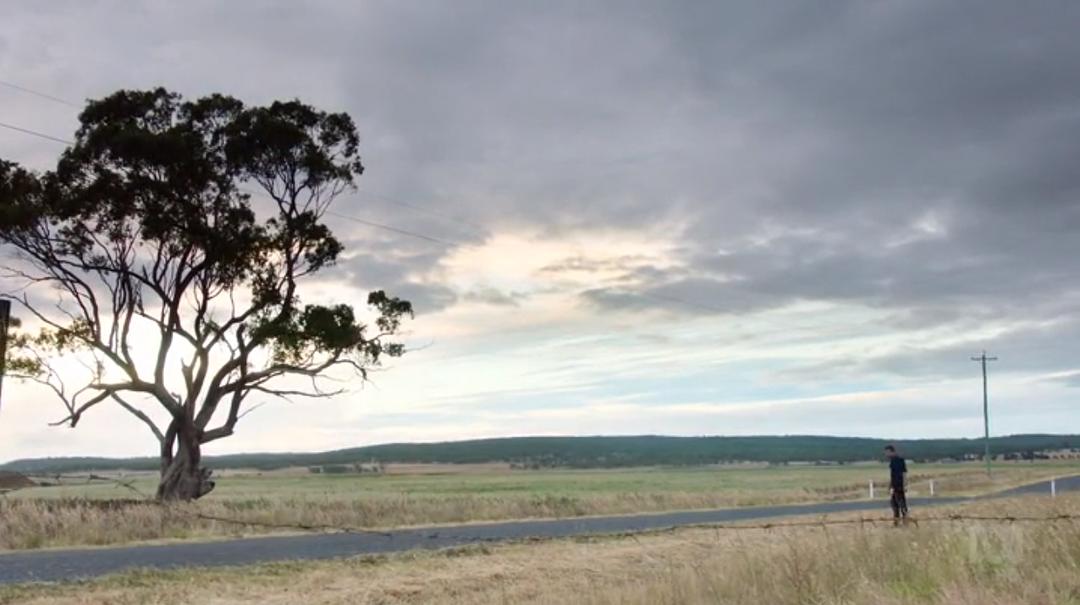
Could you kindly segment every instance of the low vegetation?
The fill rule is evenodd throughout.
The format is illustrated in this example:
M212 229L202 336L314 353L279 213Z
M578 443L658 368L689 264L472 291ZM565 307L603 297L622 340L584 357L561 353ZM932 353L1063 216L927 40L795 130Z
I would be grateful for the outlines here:
M431 603L461 605L504 603L612 605L690 605L710 603L768 603L774 605L896 605L919 604L982 605L1067 605L1080 601L1080 523L1067 520L1008 524L979 521L929 521L948 512L1049 516L1080 511L1080 496L1072 495L1053 499L1037 497L973 505L952 511L926 511L921 525L896 529L886 524L736 530L700 528L644 534L469 547L433 553L418 553L323 562L273 564L247 568L128 573L76 585L0 587L0 604L60 605L220 603L402 604Z
M136 491L152 494L156 479L151 475L124 478L131 489L112 483L71 484L17 491L0 500L0 549L10 550L82 545L105 545L145 541L224 537L287 531L294 526L370 528L534 518L552 518L867 498L870 479L884 480L885 470L879 465L835 467L652 469L598 471L482 472L467 467L462 474L392 475L226 474L214 494L197 502L164 506L136 498ZM951 496L976 494L1053 476L1080 473L1080 466L1057 463L1001 465L991 483L977 464L912 465L911 496L928 496L930 478L935 479L938 495ZM221 520L246 521L252 526Z

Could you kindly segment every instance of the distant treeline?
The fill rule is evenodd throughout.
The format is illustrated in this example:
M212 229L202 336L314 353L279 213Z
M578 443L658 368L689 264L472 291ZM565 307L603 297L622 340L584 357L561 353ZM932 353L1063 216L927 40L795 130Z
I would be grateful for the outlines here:
M687 437L648 436L620 436L616 437L520 437L433 443L407 443L378 445L315 453L278 453L244 454L205 457L206 463L215 468L251 468L269 470L287 467L328 467L361 463L475 463L506 462L521 468L551 467L602 468L663 465L684 466L735 462L763 462L780 464L790 462L854 462L877 458L885 444L894 443L912 460L957 460L980 458L983 450L982 439L937 439L886 441L881 439L811 436ZM113 458L67 457L17 460L1 465L0 469L34 473L63 473L83 471L132 470L157 470L159 462L156 458ZM1038 451L1080 449L1080 435L1014 435L991 438L994 456L1011 454L1015 458L1025 458Z

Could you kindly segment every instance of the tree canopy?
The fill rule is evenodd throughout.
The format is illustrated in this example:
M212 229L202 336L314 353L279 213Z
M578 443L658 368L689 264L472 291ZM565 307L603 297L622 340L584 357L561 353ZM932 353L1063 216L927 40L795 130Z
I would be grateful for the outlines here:
M145 424L161 444L161 498L197 499L214 487L200 463L200 446L232 434L249 396L322 397L334 394L319 382L334 368L345 367L365 379L368 369L405 351L395 338L412 310L409 303L376 290L368 296L370 320L365 321L349 304L302 300L301 284L336 261L344 248L323 220L332 202L362 175L357 129L348 114L322 112L295 100L250 107L229 96L213 95L191 101L161 88L147 91L121 91L86 105L73 145L63 151L54 170L37 173L0 158L0 244L7 248L3 263L5 296L22 304L28 330L13 339L8 365L10 373L47 385L68 410L62 422L75 427L83 415L103 403L121 406ZM83 372L74 372L59 360L77 360ZM85 379L73 387L72 374Z

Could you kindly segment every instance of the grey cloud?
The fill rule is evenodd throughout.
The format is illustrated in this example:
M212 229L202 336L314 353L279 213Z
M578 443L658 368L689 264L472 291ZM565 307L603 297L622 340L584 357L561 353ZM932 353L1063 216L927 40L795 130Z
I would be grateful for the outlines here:
M574 51L587 52L571 30L552 64L528 70L537 88L497 88L484 102L521 108L520 119L466 124L531 144L554 132L568 139L571 149L586 156L606 134L614 146L623 142L615 123L639 133L677 136L682 148L649 161L615 173L593 170L587 159L553 173L522 165L482 180L522 190L520 200L498 198L528 220L555 224L600 221L646 226L662 207L699 217L688 233L692 276L658 275L642 284L640 294L658 296L669 288L675 295L727 310L759 310L802 299L844 300L897 307L899 313L980 304L1022 311L1023 301L1057 296L1076 276L1070 261L1080 250L1076 233L1078 210L1072 152L1080 133L1073 109L1080 100L1080 84L1070 75L1080 62L1080 47L1054 10L1034 11L997 3L972 11L923 2L896 6L831 3L808 10L777 7L688 9L612 10L613 27L592 29L593 40L652 39L646 51L610 45L643 60L621 80L601 79L609 105L595 119L579 120L594 101L571 94L550 100L543 76L557 67L559 79L583 84L572 92L594 93L595 82L584 82L606 45L594 45L583 65L558 61ZM769 246L714 258L707 252L760 228L765 221L826 234L825 238L784 236ZM885 247L928 210L944 215L946 232L942 239L889 249ZM551 125L532 119L526 91L537 92L531 102L567 109L565 120ZM622 307L644 304L615 290L601 298L594 289L587 296ZM501 42L527 55L532 38ZM497 13L487 23L496 30L516 27ZM717 269L745 277L734 282L713 279ZM724 136L745 137L734 150L723 146ZM623 68L622 60L609 58L608 67ZM559 19L556 7L546 21Z
M543 267L539 271L543 273L559 274L563 273L576 272L594 273L602 271L620 270L629 271L649 261L650 257L643 255L624 255L613 259L606 258L602 259L593 259L582 256L570 257Z
M991 371L1011 373L1069 372L1075 369L1077 361L1075 343L1080 336L1080 320L1072 319L1045 326L1020 326L990 338L976 336L945 345L930 343L920 346L908 346L902 349L883 353L868 352L855 358L838 358L786 369L778 375L791 381L812 376L840 381L877 374L885 374L908 378L935 378L940 379L977 378L979 369L970 359L984 350L1000 359L991 365ZM1067 374L1054 380L1074 386L1080 386L1080 374Z
M602 308L626 310L641 310L654 308L657 302L634 293L612 288L595 288L583 291L579 295L584 301L594 304Z
M520 305L520 301L527 296L517 292L504 292L494 288L484 288L467 292L462 297L463 300L487 304L495 306L507 306L516 307Z
M27 62L37 71L56 69L58 86L81 84L76 99L122 86L168 84L191 94L215 88L260 100L293 96L352 113L362 131L366 172L360 188L483 226L490 232L519 227L555 234L572 227L654 228L669 218L690 226L670 236L683 244L677 267L625 266L622 280L584 292L585 301L606 308L679 308L688 313L749 313L803 300L840 301L888 309L895 330L978 320L1052 318L1071 312L1080 233L1080 42L1075 34L1080 5L1064 1L1030 5L1001 1L870 3L841 1L752 3L551 2L529 5L465 0L441 5L383 1L360 6L328 2L253 11L241 4L146 5L136 11L94 11L73 3L64 8L0 9L4 22L32 26L33 38L13 27L0 28L0 46L13 49L12 63ZM433 271L450 247L356 226L362 256L337 269L357 282L412 291L432 311L457 300ZM451 241L478 241L485 235L454 221L360 195L343 199L339 210ZM941 219L942 233L924 237L912 229L928 213ZM591 258L549 271L599 269ZM149 60L133 67L128 58L137 52Z
M454 290L432 278L425 276L437 265L439 257L429 252L408 253L398 250L397 256L390 254L387 249L380 252L367 252L351 253L320 275L321 278L368 290L383 290L390 294L410 301L415 311L421 314L434 313L453 305L459 298Z
M457 301L458 297L455 291L441 284L405 281L394 284L386 290L391 294L411 302L414 310L418 314L430 314L451 306Z

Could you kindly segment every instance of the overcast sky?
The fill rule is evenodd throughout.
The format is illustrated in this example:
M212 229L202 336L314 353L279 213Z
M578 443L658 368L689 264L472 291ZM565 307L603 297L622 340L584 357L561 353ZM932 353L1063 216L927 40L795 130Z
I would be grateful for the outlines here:
M318 450L372 443L536 434L830 434L896 437L981 435L981 375L970 358L985 349L1001 358L991 366L992 433L1080 431L1080 4L1073 2L523 2L393 2L4 2L0 7L0 79L77 103L123 88L167 87L190 97L221 91L254 104L293 98L353 116L361 132L365 171L358 194L339 200L338 212L428 236L436 242L337 219L332 227L348 247L346 258L318 284L312 296L351 300L376 287L412 299L418 311L407 341L418 349L375 376L374 383L329 402L266 405L243 420L235 437L212 444L210 453L262 450ZM74 429L46 427L64 411L42 391L7 384L0 420L0 460L23 456L154 453L153 436L121 410L98 410ZM68 139L76 126L76 108L0 85L0 120ZM40 169L51 167L63 145L0 129L0 156Z

